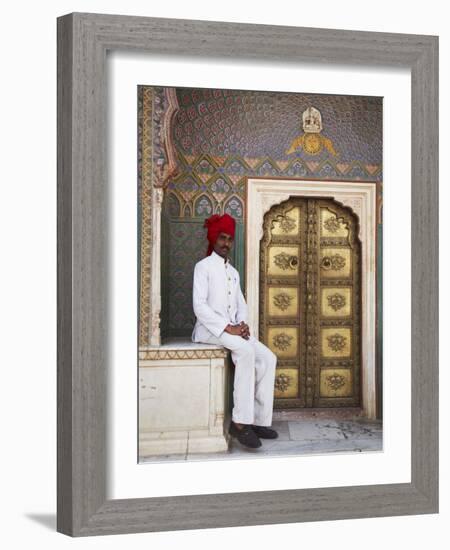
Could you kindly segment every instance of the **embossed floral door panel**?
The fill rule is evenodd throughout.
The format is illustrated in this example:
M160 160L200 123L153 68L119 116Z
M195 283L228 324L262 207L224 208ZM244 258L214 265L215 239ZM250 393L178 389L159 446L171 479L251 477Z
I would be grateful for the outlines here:
M360 311L361 305L360 282L360 267L361 247L357 236L358 222L356 215L332 199L291 197L289 200L273 207L264 217L263 237L260 244L260 338L278 357L275 385L275 408L358 406L360 402Z

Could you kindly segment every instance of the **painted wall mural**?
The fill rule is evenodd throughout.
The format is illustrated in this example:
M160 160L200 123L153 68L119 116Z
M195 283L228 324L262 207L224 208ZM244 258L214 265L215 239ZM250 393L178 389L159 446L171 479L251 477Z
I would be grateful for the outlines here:
M143 114L143 96L151 90L152 110L151 162L155 181L164 187L162 218L161 292L162 296L161 329L162 337L179 336L190 337L195 319L192 307L192 277L195 263L205 256L207 245L203 225L204 219L214 213L230 213L237 221L237 231L232 260L244 280L244 238L245 184L247 177L296 178L320 180L374 181L378 183L378 221L381 232L382 164L382 98L372 97L228 90L154 87L140 86L139 91L139 131L141 136L146 122ZM145 161L141 154L139 159L140 167ZM381 261L381 244L378 252Z

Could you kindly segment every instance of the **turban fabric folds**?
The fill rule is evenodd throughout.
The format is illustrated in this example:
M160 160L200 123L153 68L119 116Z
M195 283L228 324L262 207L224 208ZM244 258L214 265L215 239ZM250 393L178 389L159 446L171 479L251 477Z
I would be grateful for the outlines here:
M215 214L206 219L203 227L207 228L207 237L209 244L207 252L207 257L212 253L214 245L221 231L230 235L234 238L235 232L235 219L226 213L221 216Z

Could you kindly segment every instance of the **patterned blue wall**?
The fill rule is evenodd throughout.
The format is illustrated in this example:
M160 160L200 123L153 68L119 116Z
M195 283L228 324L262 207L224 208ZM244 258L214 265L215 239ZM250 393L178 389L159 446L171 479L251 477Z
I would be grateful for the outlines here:
M244 280L244 219L245 184L247 177L263 176L325 180L380 181L379 193L381 194L382 166L382 98L370 97L177 88L177 96L180 108L175 118L172 136L178 158L179 172L169 183L165 193L162 218L162 336L190 336L195 319L192 307L192 276L195 263L204 256L207 248L206 231L203 227L204 219L214 213L230 213L237 221L237 231L232 260ZM332 142L338 155L333 155L325 146L317 155L308 154L303 148L287 155L292 140L302 134L302 112L311 105L319 109L322 115L323 129L322 134ZM159 139L161 120L167 106L164 96L164 88L155 88L159 109L155 114L155 139Z

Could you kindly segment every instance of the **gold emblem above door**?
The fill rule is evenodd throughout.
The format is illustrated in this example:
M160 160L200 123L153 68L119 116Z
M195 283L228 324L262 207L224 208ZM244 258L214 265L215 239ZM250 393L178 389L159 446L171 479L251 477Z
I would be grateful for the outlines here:
M357 236L358 220L355 214L332 199L292 197L265 213L263 225L263 236L260 243L260 303L259 330L260 338L278 357L275 385L275 408L360 406L361 288L361 244Z

